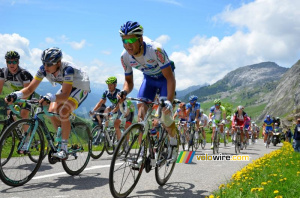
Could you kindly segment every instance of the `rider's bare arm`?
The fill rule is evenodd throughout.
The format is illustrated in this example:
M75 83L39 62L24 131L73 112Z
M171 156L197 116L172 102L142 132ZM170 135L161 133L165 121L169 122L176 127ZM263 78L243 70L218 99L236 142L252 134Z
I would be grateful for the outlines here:
M97 111L102 105L103 104L105 104L106 100L105 99L101 99L95 106L93 110L93 111Z
M167 67L163 69L162 68L162 73L165 78L166 78L167 82L167 91L168 89L167 100L168 100L172 102L174 98L175 94L175 89L176 81L174 75L172 71L171 66Z
M64 83L62 85L61 93L57 94L56 97L56 102L62 103L66 101L69 97L72 90L72 84Z
M127 75L129 76L125 76L125 81L123 87L123 91L124 89L127 93L128 94L131 92L134 86L133 75Z

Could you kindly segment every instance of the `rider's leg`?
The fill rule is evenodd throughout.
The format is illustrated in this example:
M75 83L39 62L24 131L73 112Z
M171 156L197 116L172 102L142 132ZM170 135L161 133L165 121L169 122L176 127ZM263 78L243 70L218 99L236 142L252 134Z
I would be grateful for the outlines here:
M144 118L148 109L148 107L143 103L138 103L138 121L140 121L144 120ZM142 135L144 134L140 133L138 139L140 145L142 141Z
M116 131L117 139L119 141L121 137L121 133L120 128L121 120L120 119L116 119L114 123L114 127Z

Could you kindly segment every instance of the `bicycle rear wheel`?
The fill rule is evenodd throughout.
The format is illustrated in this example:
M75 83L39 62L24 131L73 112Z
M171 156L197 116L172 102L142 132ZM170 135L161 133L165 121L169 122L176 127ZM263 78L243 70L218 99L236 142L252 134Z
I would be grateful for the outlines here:
M0 140L0 159L1 163L0 170L0 177L2 181L6 184L10 186L20 186L26 183L31 180L36 173L40 166L44 155L44 149L34 150L30 144L28 151L18 152L18 145L23 144L22 140L18 139L18 133L25 134L24 130L26 130L28 135L31 134L35 124L34 121L27 119L23 119L15 122L8 127L4 132ZM40 142L41 148L44 148L44 137L42 133L38 127L34 135L34 139ZM11 146L13 142L16 146L12 155L10 159L3 165L3 161L7 160L10 155L11 150ZM29 153L33 156L37 156L37 163L29 159L28 155Z
M92 130L91 135L92 133L93 138L92 139L92 144L91 157L94 159L99 159L102 155L104 153L105 147L105 134L101 128L103 128L99 126L95 126Z
M240 135L236 134L235 137L236 135L235 146L235 150L236 154L240 153Z
M92 136L90 132L89 126L84 123L76 123L72 125L72 127L69 139L68 148L67 155L68 153L68 159L64 160L62 160L62 164L64 169L68 174L73 175L77 175L81 173L85 168L89 162L92 144Z
M213 148L213 154L216 154L218 151L218 146L219 148L218 141L218 134L217 129L214 136L213 145L214 143Z
M171 176L176 164L176 160L172 161L167 159L170 147L170 141L168 140L168 136L166 131L164 131L164 135L158 148L157 166L155 168L155 177L158 184L162 186L163 185L168 181ZM177 147L172 149L177 149L178 152L179 142L179 141L177 141ZM177 139L178 140L178 130L176 135Z
M119 143L116 148L112 159L109 174L109 184L110 190L112 195L119 198L126 197L130 194L135 187L139 180L143 170L145 164L146 154L146 145L143 139L141 146L138 142L138 138L141 133L143 133L143 124L133 124L126 130L121 138ZM129 136L128 149L124 151L123 155L120 155L120 151L122 150L122 146L127 140L128 134ZM138 158L143 159L139 165L138 163Z

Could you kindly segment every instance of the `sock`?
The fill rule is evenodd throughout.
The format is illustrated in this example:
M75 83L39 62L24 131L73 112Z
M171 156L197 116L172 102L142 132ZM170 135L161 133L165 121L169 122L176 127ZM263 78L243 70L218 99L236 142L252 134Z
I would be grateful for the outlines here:
M68 141L68 140L63 139L61 142L61 149L65 151L67 151Z
M169 136L170 141L170 145L173 146L177 146L177 140L176 136L174 137Z

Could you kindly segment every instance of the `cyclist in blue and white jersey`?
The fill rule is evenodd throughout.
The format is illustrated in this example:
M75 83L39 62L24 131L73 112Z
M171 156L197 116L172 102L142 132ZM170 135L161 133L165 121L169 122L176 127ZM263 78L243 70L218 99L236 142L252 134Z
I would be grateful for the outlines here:
M166 99L165 102L166 106L163 110L163 113L167 119L161 121L164 124L169 135L171 148L169 150L168 159L177 160L178 151L177 146L176 128L174 120L172 118L172 112L173 108L172 103L175 93L176 82L173 68L167 54L161 46L161 45L143 37L143 27L137 22L128 21L120 28L119 32L122 39L124 50L121 56L121 62L125 72L125 82L120 95L123 98L132 91L134 85L133 78L133 68L137 69L143 72L144 78L138 94L138 98L148 101L154 101L157 90L159 89L160 99ZM143 119L148 107L143 103L138 103L138 115L139 119ZM141 143L142 137L140 134L139 140ZM139 158L138 164L143 161Z
M67 62L62 60L62 51L58 48L49 48L43 51L41 58L43 65L39 69L36 74L34 78L27 87L20 90L12 93L6 97L6 102L13 102L18 99L27 97L31 95L36 89L45 76L54 87L57 83L62 85L61 89L55 94L47 93L40 101L40 103L50 102L50 105L48 111L53 112L59 113L60 117L59 118L55 116L51 117L51 121L53 125L56 129L61 125L62 132L61 151L52 155L61 159L67 159L67 155L66 153L68 142L69 137L71 129L71 124L69 118L70 114L85 100L88 95L90 91L90 82L88 77L86 73L80 69L76 67L73 63Z
M116 130L117 139L118 141L121 137L121 133L120 128L121 121L120 118L122 114L119 108L117 95L120 91L120 89L116 88L117 84L117 78L113 76L111 77L110 77L105 81L108 87L108 89L103 92L102 97L98 103L95 106L93 110L94 112L98 110L102 105L103 104L105 104L107 99L112 103L112 105L107 107L104 112L104 113L108 113L111 115L115 114L116 113L118 114L116 119L114 123L114 127ZM107 128L109 120L108 122L108 119L105 124Z
M188 122L192 122L195 121L196 125L196 131L200 130L199 129L199 128L200 106L201 106L199 102L197 102L198 97L194 95L193 95L189 97L189 102L190 103L186 104L187 113L189 117L188 120ZM190 141L190 145L191 145L194 143Z
M224 129L223 125L225 124L226 116L226 112L225 108L221 105L221 100L219 99L217 99L213 101L215 105L211 107L209 117L209 122L212 122L212 128L213 130L212 135L212 139L213 141L216 129L216 125L220 123L223 124L219 126L220 128L220 132L223 133ZM214 146L212 142L211 150Z
M205 147L206 144L206 133L204 129L206 127L208 127L209 119L207 115L205 114L204 113L203 109L200 109L200 115L199 120L200 118L199 126L202 126L203 128L202 130L203 140L204 138L203 143ZM201 132L200 129L199 132Z
M266 147L267 135L269 132L271 137L270 139L272 138L273 124L273 120L272 120L270 115L267 115L265 120L264 121L263 126L265 127L264 132L264 143Z

